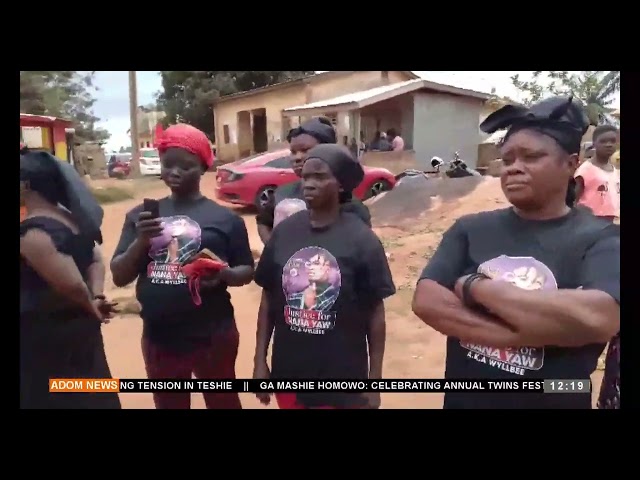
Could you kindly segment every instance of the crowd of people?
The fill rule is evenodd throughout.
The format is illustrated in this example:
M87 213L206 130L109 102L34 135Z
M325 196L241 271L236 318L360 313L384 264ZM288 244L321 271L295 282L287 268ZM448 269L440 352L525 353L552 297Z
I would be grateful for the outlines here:
M338 144L330 121L315 117L289 133L293 168L300 180L276 189L273 200L256 218L264 249L256 266L243 219L202 194L199 182L214 160L205 134L184 123L167 128L159 142L163 178L171 194L155 202L144 202L127 213L110 267L115 286L135 283L143 324L141 347L149 379L234 378L239 336L229 289L255 282L262 290L257 319L253 377L259 379L382 379L386 336L384 301L396 291L383 246L372 229L368 208L351 195L365 173L348 148ZM570 98L554 97L527 108L504 108L489 116L480 127L488 133L508 128L502 147L502 188L512 207L462 217L449 229L419 278L412 303L413 312L426 324L447 336L446 378L545 379L588 379L609 342L605 375L598 408L619 408L620 265L619 210L619 173L609 165L619 132L606 126L595 129L593 160L578 167L580 144L589 123L580 104ZM21 305L20 395L22 408L121 408L117 394L49 394L48 378L110 378L101 329L118 310L104 295L105 264L100 253L102 210L72 168L48 154L23 151L20 160L21 204L28 213L20 225ZM590 393L557 395L446 393L444 408L591 408ZM279 394L274 399L280 409L355 409L380 407L380 394L329 393ZM190 393L162 392L153 394L156 409L190 409ZM204 393L207 409L242 409L237 393ZM222 267L194 277L188 266L207 251ZM257 397L264 405L271 403L272 395L263 392Z

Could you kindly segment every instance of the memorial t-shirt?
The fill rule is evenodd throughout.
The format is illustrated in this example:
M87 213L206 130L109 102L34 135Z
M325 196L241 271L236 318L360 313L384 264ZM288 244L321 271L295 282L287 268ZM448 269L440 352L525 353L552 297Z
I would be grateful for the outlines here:
M143 259L138 267L139 273L136 286L136 296L141 305L141 314L144 324L143 335L158 344L178 350L188 350L209 341L212 334L233 325L234 312L227 286L223 284L211 289L200 291L202 303L199 307L194 302L186 277L180 268L202 249L207 248L232 267L241 265L254 266L254 260L249 244L247 231L243 219L230 210L205 197L191 201L178 203L169 197L160 200L160 216L164 227L162 235L153 239L148 255ZM126 251L136 237L135 223L144 205L139 205L127 213L119 243L115 250L114 257Z
M620 248L619 227L596 217L580 209L574 209L564 217L545 221L524 220L509 208L466 216L459 219L444 235L440 245L421 275L421 279L431 279L450 289L461 276L479 271L526 289L596 289L606 292L619 302L620 296ZM604 343L575 348L514 346L510 348L496 348L462 342L450 336L447 340L446 379L589 379L604 348ZM474 393L447 393L445 397L445 408L591 408L590 394Z
M289 379L366 379L368 375L367 329L374 307L382 300L394 294L395 289L383 246L372 230L353 214L343 212L335 223L326 228L316 229L311 226L308 211L301 211L283 221L275 230L264 250L256 270L255 282L266 291L269 302L269 316L275 325L272 356L272 378ZM363 398L359 395L335 393L315 394L298 395L299 401L308 406L352 406Z

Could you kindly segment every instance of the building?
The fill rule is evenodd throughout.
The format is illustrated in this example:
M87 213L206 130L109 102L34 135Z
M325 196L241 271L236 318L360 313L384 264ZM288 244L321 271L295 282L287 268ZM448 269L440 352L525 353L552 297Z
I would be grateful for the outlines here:
M72 123L70 120L49 116L20 113L20 142L32 149L41 149L49 152L62 160L69 161L72 157L72 150L73 144L72 140L73 130L71 127Z
M214 103L215 135L218 158L223 161L229 161L256 153L282 148L286 141L286 134L292 129L307 118L303 115L286 115L283 110L296 106L324 100L354 92L420 78L409 71L332 71L256 89L220 97ZM327 112L336 124L339 134L343 133L342 124L336 112Z
M138 144L140 148L149 148L154 147L156 138L156 133L158 130L158 126L165 117L167 115L163 112L154 110L148 107L139 106L137 112L138 140ZM126 132L130 135L130 129Z
M224 161L282 146L288 131L308 118L321 115L331 118L336 128L340 143L349 143L353 137L369 142L377 132L395 128L405 140L405 152L368 152L361 159L363 164L387 167L395 173L408 168L429 169L429 159L436 155L449 160L456 150L471 167L476 165L480 140L479 123L484 104L491 95L421 79L411 72L329 72L308 78L220 98L215 104L214 111L219 158ZM297 87L286 86L297 82ZM301 103L292 103L303 97Z

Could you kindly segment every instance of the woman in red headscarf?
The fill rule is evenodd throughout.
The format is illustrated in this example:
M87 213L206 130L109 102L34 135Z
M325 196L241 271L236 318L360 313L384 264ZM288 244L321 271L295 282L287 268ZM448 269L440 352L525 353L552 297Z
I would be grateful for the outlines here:
M132 209L126 216L120 240L111 263L113 281L118 286L125 286L137 279L136 294L142 308L143 330L142 347L148 378L153 379L189 379L194 375L199 378L235 378L235 364L239 341L233 309L227 287L242 286L252 281L254 263L244 222L238 215L201 194L200 179L212 164L213 156L208 140L202 131L185 124L170 126L158 141L163 179L172 193L158 201L158 212L145 211L144 204ZM195 279L189 276L193 268L184 269L204 248L213 253L223 266L222 270ZM189 409L190 393L158 393L153 396L157 408ZM234 393L204 393L207 408L241 408L238 395Z

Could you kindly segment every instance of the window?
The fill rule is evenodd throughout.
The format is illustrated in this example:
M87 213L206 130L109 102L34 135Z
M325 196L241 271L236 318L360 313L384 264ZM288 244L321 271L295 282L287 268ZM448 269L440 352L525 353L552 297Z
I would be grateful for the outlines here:
M140 156L143 158L157 158L159 157L159 153L157 149L152 149L150 150L145 150L140 152Z
M225 144L229 144L230 142L230 137L229 126L227 125L223 125L223 132L224 142Z
M266 167L281 169L290 169L291 167L291 158L290 156L286 156L271 161L266 163L265 166Z

